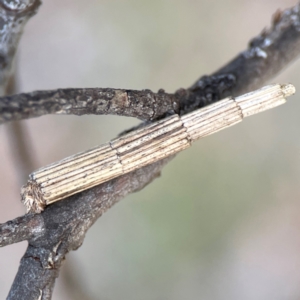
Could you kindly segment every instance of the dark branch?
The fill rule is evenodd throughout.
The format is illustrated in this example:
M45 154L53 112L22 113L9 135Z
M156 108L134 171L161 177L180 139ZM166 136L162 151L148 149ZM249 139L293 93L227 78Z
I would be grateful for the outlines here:
M0 95L4 95L6 90L7 83L10 76L13 62L17 48L23 29L30 17L35 14L40 4L40 0L14 1L0 0Z
M30 93L19 94L0 98L0 124L8 121L32 118L48 114L60 114L83 115L87 114L102 115L110 114L115 115L130 116L145 120L152 120L170 114L178 113L178 101L173 94L168 94L161 90L157 93L147 90L137 91L131 90L104 88L87 88L85 89L60 89L52 91L37 91Z
M202 76L189 90L190 94L185 98L181 98L179 105L181 114L188 112L228 96L237 96L250 91L262 87L268 81L273 78L299 56L300 50L300 3L295 6L282 12L278 11L274 14L271 27L262 31L262 33L250 41L248 49L238 55L230 62L210 76Z
M2 247L14 243L20 242L26 240L33 239L43 235L45 230L44 226L43 217L37 214L26 215L15 219L4 224L0 224L0 247Z
M10 292L8 299L38 299L50 299L55 279L58 275L61 264L66 254L70 251L78 248L82 243L89 227L109 208L127 194L141 189L155 178L169 159L167 159L128 174L56 203L46 208L44 212L40 215L45 225L41 235L31 235L27 232L20 236L28 238L29 244ZM273 76L294 59L299 51L300 34L299 29L300 19L299 4L296 7L276 16L273 22L272 28L252 41L250 48L241 54L226 66L211 76L201 78L194 86L187 90L178 90L174 96L180 101L180 113L186 112L215 101L229 94L238 95L262 84ZM10 243L17 242L21 238L14 240L10 238ZM165 112L174 110L173 104ZM35 231L36 227L32 225L31 232ZM10 228L9 223L1 227Z
M21 261L20 267L10 292L8 299L21 299L17 296L22 295L23 300L38 299L41 290L44 299L51 299L48 287L52 285L57 276L62 263L67 253L80 247L83 242L86 232L99 217L109 208L129 193L139 190L158 176L161 169L169 159L164 160L108 182L59 202L47 207L44 212L40 215L44 221L44 226L45 230L42 235L35 235L29 239L29 246Z
M39 91L14 95L0 98L0 123L15 120L26 119L47 114L67 114L76 115L93 114L97 115L110 114L135 117L144 120L152 120L161 118L168 114L178 113L183 114L216 101L230 95L237 95L261 87L262 83L272 78L298 56L300 44L299 4L293 8L282 12L278 12L274 15L271 28L264 31L249 43L249 48L240 54L228 64L210 76L202 76L189 90L182 89L173 94L167 94L161 89L157 94L149 90L139 91L106 88L70 89L60 89L52 91Z

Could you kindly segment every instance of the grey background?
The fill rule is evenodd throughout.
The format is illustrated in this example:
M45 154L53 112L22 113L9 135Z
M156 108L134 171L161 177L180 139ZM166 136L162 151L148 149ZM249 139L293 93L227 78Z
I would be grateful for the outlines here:
M162 176L142 191L126 198L102 216L88 233L82 248L68 256L65 267L91 299L250 299L300 299L300 201L300 154L299 121L300 97L297 93L286 105L246 120L240 124L195 143L193 147L180 154L164 169ZM39 12L27 25L20 46L18 58L18 71L21 91L70 87L107 87L157 90L163 88L170 93L181 87L189 87L199 76L211 73L245 48L249 40L270 24L271 15L278 9L294 5L297 1L279 0L252 1L240 0L208 1L178 0L117 0L63 1L44 1ZM106 141L139 122L135 119L107 116L46 116L25 122L29 133L27 137L36 168ZM0 223L24 214L24 209L19 200L20 187L24 182L12 151L7 126L0 126ZM0 249L0 299L5 299L18 267L19 261L26 247L26 242ZM299 89L300 62L293 65L272 82L291 82ZM53 299L74 299L66 282L64 269L57 282Z

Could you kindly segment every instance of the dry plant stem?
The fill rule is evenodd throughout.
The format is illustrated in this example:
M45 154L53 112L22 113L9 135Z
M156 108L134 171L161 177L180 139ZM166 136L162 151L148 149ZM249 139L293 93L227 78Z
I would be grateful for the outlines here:
M94 148L74 155L39 169L30 174L28 183L22 187L22 202L26 205L27 211L39 213L43 210L45 206L92 187L155 162L190 147L192 142L238 123L245 117L273 108L286 102L285 98L295 93L295 87L290 84L273 84L235 98L229 97L183 116L174 115L148 125Z
M43 231L36 230L34 225L21 237L29 242L28 248L21 262L19 270L9 294L8 299L50 299L55 279L58 275L63 259L69 251L77 249L81 244L88 229L97 219L106 210L129 193L141 189L157 176L169 159L166 159L117 178L47 207L40 215L44 222ZM275 76L286 64L291 62L299 50L299 41L300 37L297 27L299 20L299 13L295 12L300 8L298 4L291 10L287 10L283 18L276 18L277 26L273 26L266 35L275 36L273 46L269 48L267 60L260 56L246 57L242 60L239 56L212 77L207 77L188 91L184 90L178 91L176 95L180 100L182 111L192 110L205 104L213 102L230 94L235 95L244 93L257 86L259 80L262 86L270 76ZM20 235L17 239L10 230L11 226L9 222L0 226L0 228L6 227L9 237L5 240L11 243L20 241ZM255 53L255 47L251 47L245 52L251 53L251 48ZM286 53L282 56L278 55L283 48ZM246 74L254 74L259 75L258 79ZM20 222L19 227L24 226ZM5 245L0 242L0 246Z

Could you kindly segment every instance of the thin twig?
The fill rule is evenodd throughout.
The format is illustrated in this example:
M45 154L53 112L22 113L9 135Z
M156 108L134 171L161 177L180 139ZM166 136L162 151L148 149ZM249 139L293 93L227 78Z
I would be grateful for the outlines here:
M61 89L50 91L37 91L29 93L24 93L0 98L0 124L6 122L14 120L27 119L48 114L59 114L84 115L88 114L101 115L109 114L136 117L145 120L153 120L168 114L178 113L177 98L172 94L168 94L161 90L157 93L147 90L140 91L119 89L103 88L96 88L74 89Z
M45 230L44 225L43 218L37 214L27 214L29 215L22 216L15 219L4 224L0 224L0 245L1 247L26 240L33 239L31 238L36 238L43 235L43 233Z

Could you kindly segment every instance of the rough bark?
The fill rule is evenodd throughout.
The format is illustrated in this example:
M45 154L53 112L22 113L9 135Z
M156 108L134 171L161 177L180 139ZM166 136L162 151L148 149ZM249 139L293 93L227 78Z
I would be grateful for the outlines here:
M103 213L127 194L141 189L159 175L162 168L171 159L169 158L127 174L47 207L43 213L38 216L34 215L25 216L1 225L0 230L1 235L0 246L2 246L23 240L28 240L29 244L26 252L21 262L19 270L7 299L51 299L54 283L67 253L80 247L89 228ZM229 94L237 95L258 87L264 84L269 79L274 76L298 55L300 48L300 33L299 29L300 19L299 4L293 8L275 15L272 26L269 30L265 31L251 42L248 49L234 59L224 67L212 75L203 77L194 84L190 89L177 91L174 96L179 102L179 109L181 114L220 99ZM169 111L175 110L172 103L168 108L164 109L162 115ZM133 112L132 112L132 116L146 118ZM150 113L150 119L160 117L160 113L155 117ZM23 113L26 118L36 116ZM118 108L122 115L123 105ZM156 105L160 105L156 98Z
M64 260L67 253L80 247L87 231L98 218L110 207L128 194L141 189L159 175L160 170L166 163L169 159L166 159L111 181L84 192L75 195L55 205L49 205L41 215L42 221L37 222L34 215L29 215L28 219L24 220L24 224L29 224L36 222L40 225L44 222L44 226L39 226L35 234L31 231L26 231L27 237L22 231L18 235L19 238L28 239L29 245L21 261L20 266L9 295L7 299L22 299L27 300L38 299L42 295L42 299L51 299L50 288L59 274L59 270ZM6 223L0 227L2 231L6 231L6 244L14 238L14 234L16 219L11 225ZM31 229L36 228L33 223ZM21 294L23 298L19 298Z
M12 71L12 66L19 41L25 25L31 16L35 14L40 4L40 0L18 0L14 1L10 0L1 0L0 3L0 95L4 96L6 89L7 83Z
M271 27L262 31L259 35L250 41L247 49L238 55L223 67L209 76L203 76L198 80L188 89L190 95L179 101L180 113L182 114L211 103L228 96L237 96L250 91L261 87L266 82L273 78L298 57L300 49L300 3L293 7L282 12L278 10L273 16Z
M248 49L238 55L230 62L222 68L209 76L202 76L190 89L180 89L174 94L168 94L161 90L156 93L149 90L138 91L119 89L100 88L78 89L60 89L52 91L37 91L30 93L26 93L0 98L0 124L9 121L35 117L47 114L72 114L76 115L93 114L110 114L135 117L144 120L152 120L164 117L169 114L176 113L184 114L230 95L236 96L262 86L262 84L276 75L298 56L300 44L300 38L299 3L296 6L283 12L277 11L272 20L272 26L250 41Z
M41 116L47 114L63 114L82 115L89 114L102 115L109 114L135 117L145 120L152 120L170 114L178 113L178 101L174 94L168 94L161 90L157 93L147 90L137 91L131 90L104 88L97 88L75 89L61 89L50 91L37 91L30 93L24 93L0 98L0 123L15 120L26 119Z

